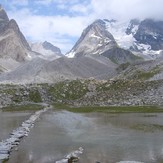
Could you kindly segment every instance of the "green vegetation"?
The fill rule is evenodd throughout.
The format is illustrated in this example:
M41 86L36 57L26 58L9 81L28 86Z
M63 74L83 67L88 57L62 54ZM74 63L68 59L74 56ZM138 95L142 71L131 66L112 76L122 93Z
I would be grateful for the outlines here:
M67 109L67 110L71 108L71 106L66 104L60 103L54 103L53 105L54 109L59 109L57 110L62 109Z
M151 78L155 75L159 73L160 72L160 68L157 66L155 67L149 71L138 71L133 75L135 76L131 76L135 79L146 80L147 80Z
M30 104L26 105L12 105L5 107L2 108L3 111L31 111L43 109L43 106L41 105L33 104Z
M29 93L29 100L37 103L42 102L42 100L40 94L38 90L31 90Z
M163 113L163 108L161 108L154 106L93 106L95 107L91 106L75 107L70 106L63 104L54 104L54 108L57 109L67 110L71 112L80 113L98 112L113 113Z
M75 80L73 81L69 81L61 82L49 87L48 90L49 94L56 99L73 100L74 100L78 99L82 97L86 94L88 90L85 83L79 80Z

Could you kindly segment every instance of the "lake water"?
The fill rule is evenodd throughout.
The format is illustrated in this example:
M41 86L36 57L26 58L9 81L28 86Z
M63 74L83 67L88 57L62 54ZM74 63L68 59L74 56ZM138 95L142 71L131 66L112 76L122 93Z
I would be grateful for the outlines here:
M136 161L148 163L163 163L163 131L162 127L163 123L163 114L139 114L132 114L134 113L126 114L117 114L95 113L80 114L76 113L72 113L65 111L56 112L54 111L45 112L36 123L34 128L31 129L29 136L22 140L17 150L13 151L8 162L9 163L53 163L64 158L64 156L81 147L84 149L83 154L80 155L80 163L95 163L99 161L101 163L114 163L122 161ZM0 129L0 134L2 137L1 131L9 132L13 127L11 121L2 126L0 122L0 128L5 127L7 129ZM9 122L11 118L16 119L22 118L15 126L27 115L19 116L24 113L13 113L12 117L8 118ZM15 118L16 116L20 118ZM2 122L1 117L0 120Z
M0 111L0 141L9 137L9 133L10 133L15 129L21 125L21 123L27 119L28 119L28 117L32 114L29 112L4 112Z

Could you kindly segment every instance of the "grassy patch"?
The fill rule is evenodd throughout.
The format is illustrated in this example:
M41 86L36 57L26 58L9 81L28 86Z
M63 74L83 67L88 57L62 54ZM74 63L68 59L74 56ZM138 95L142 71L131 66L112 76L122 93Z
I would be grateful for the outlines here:
M42 101L40 94L38 90L31 90L29 93L29 97L30 101L37 102L35 103L39 102L43 102Z
M134 78L142 80L147 80L151 78L155 75L159 73L160 72L160 68L157 66L155 67L149 71L137 71L134 77Z
M54 108L61 109L68 110L68 111L77 113L81 113L98 112L115 113L163 113L163 108L161 108L154 106L125 106L127 107L123 106L108 106L104 107L96 106L92 107L94 106L77 107L71 107L67 105L58 104L54 106L56 107Z
M53 105L54 109L70 109L71 107L69 105L61 103L54 103Z
M82 97L86 94L88 90L85 83L79 80L75 80L73 81L69 81L61 82L49 87L48 91L50 95L56 99L73 100L74 100L78 99Z
M2 108L3 111L30 111L43 109L43 106L34 104L30 104L28 105L12 105L5 107Z

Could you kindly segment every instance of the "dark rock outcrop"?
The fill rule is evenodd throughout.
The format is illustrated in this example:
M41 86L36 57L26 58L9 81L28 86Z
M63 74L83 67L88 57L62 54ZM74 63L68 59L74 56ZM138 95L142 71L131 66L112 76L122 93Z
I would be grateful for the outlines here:
M135 35L134 34L134 38L139 42L137 43L148 45L150 45L152 50L159 50L163 49L163 21L157 21L150 19L145 19L145 20L141 22L137 31Z

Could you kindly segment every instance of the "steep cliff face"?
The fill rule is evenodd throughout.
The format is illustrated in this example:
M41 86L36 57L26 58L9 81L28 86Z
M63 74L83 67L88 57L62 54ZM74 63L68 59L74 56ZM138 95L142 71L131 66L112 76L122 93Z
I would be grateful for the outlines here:
M10 58L18 62L22 62L26 60L30 56L28 56L31 50L28 43L27 42L25 38L21 32L15 20L9 20L9 19L4 9L0 8L0 58L4 58L6 59Z
M161 50L163 49L163 21L156 21L151 19L147 19L141 22L137 31L135 35L134 34L134 38L138 41L138 43L142 44L149 45L151 50L156 50L154 51Z
M79 57L83 56L96 54L100 54L107 50L112 48L113 47L117 46L117 44L114 39L114 38L111 33L108 32L105 27L105 23L101 20L96 20L96 21L87 27L83 32L81 36L75 45L72 49L67 55L69 57Z

